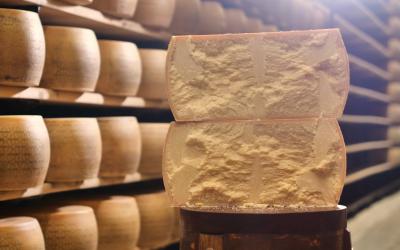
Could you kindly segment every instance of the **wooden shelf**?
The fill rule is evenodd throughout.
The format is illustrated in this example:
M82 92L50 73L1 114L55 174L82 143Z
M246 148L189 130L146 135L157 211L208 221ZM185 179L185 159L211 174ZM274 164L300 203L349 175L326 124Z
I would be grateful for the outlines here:
M382 80L387 82L388 80L389 82L389 73L386 71L372 64L367 61L353 55L349 55L349 60L350 64L351 74L356 74L361 75L365 78L369 78Z
M88 190L88 189L108 187L117 185L138 183L155 180L161 180L161 177L153 177L141 176L139 173L127 176L123 179L120 180L116 179L99 179L99 178L87 180L80 184L60 184L56 185L48 183L42 185L37 187L31 188L22 193L22 194L17 192L13 193L0 192L0 201L8 201L12 200L29 198L33 197L59 193L69 191Z
M371 116L353 115L344 115L338 120L342 123L346 123L363 124L369 124L386 125L390 125L390 119L386 117L375 116Z
M124 40L140 41L147 40L155 40L167 42L171 36L168 32L162 31L156 31L148 29L133 21L124 19L119 19L107 16L96 10L81 6L76 6L56 0L2 0L0 5L4 6L33 5L41 6L39 13L42 21L44 24L73 26L89 28L94 30L99 35Z
M22 87L0 86L0 99L22 99L39 100L44 102L53 103L76 104L88 104L112 107L125 107L146 108L169 109L168 101L163 100L145 100L139 97L126 97L108 96L97 93L89 92L82 93L76 92L59 91L36 87Z
M386 140L382 140L384 141L375 141L365 142L349 145L346 146L346 151L348 154L361 152L364 151L374 150L388 148L392 146L393 145L392 141Z
M347 176L345 181L345 185L348 185L361 180L368 177L382 173L393 169L399 165L400 164L391 163L387 162L385 163L373 166L367 167L366 168L353 173Z
M389 103L390 101L390 97L387 95L380 92L357 86L351 85L349 91L350 95L352 95L356 97L361 97L366 98L372 101L376 101L385 103Z

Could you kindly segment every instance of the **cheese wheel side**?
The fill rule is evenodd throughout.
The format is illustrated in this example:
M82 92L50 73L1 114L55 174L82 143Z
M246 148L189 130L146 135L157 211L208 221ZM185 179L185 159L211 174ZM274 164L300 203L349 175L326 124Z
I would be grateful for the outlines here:
M108 15L119 18L131 18L134 14L135 13L137 8L138 0L111 0L113 1L107 0L93 0L93 3L88 6L89 7L100 11Z
M170 27L171 32L174 34L189 34L196 30L197 30L197 26L199 21L201 4L201 0L176 0L174 14Z
M173 19L175 8L175 0L162 0L164 1L156 0L138 0L137 10L133 18L136 21L143 25L155 28L165 29L169 28Z

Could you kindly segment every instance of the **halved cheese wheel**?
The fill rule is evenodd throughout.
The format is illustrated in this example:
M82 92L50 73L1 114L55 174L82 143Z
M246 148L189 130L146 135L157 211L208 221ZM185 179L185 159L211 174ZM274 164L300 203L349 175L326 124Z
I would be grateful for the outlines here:
M84 205L92 207L96 216L99 235L99 241L98 250L135 250L139 238L140 226L140 217L138 207L136 201L133 197L125 196L114 196L106 198L100 198L88 200L76 200L78 204Z
M0 8L0 49L1 53L0 60L0 84L14 86L38 86L42 75L45 58L45 41L42 26L38 14L30 11L11 9L6 9Z
M400 81L400 62L393 60L388 63L388 70L390 77L391 80L394 81Z
M92 30L82 28L55 26L45 26L44 28L46 43L46 60L43 75L40 86L51 89L71 91L81 92L86 91L94 91L97 80L99 76L100 68L100 55L99 48L95 34Z
M163 165L163 172L164 184L174 206L199 209L222 210L267 210L288 209L295 210L299 209L308 210L333 208L337 206L344 183L346 172L346 155L344 142L336 119L289 119L277 120L255 121L185 122L172 124L169 131L165 147Z
M33 218L29 217L9 217L11 218L0 219L0 249L9 250L13 249L24 250L45 250L45 245L43 235L39 224L37 220Z
M50 146L49 137L42 116L0 116L0 132L2 139L0 142L0 171L1 175L0 182L0 191L10 191L23 190L43 184L49 166L50 152Z
M141 81L142 71L141 61L138 49L134 43L128 42L108 40L99 40L99 44L101 53L101 70L96 89L96 91L107 95L126 96L136 96Z
M228 33L239 33L246 32L247 30L248 19L244 12L240 9L225 9L226 25L225 31Z
M100 130L96 118L46 118L45 122L49 133L51 149L50 165L46 179L47 182L81 182L87 179L96 178L99 172L102 150Z
M175 34L190 34L197 30L197 26L199 21L200 16L201 0L176 0L174 14L171 25L170 26L170 30Z
M122 18L132 18L137 9L138 0L93 0L93 3L88 6L95 9L96 9L104 13L115 17Z
M226 26L226 21L224 9L220 3L212 1L203 1L201 7L199 23L197 33L200 34L213 34L224 33Z
M400 102L400 82L391 82L388 84L387 91L388 95L390 96L391 100L396 102Z
M283 32L274 32L247 34L236 34L197 36L181 36L173 37L169 46L167 61L167 75L169 102L176 121L227 120L238 120L278 118L330 117L334 118L341 117L347 97L349 86L349 60L338 28L322 30Z
M140 220L141 226L140 235L138 245L141 249L154 249L163 247L169 244L171 239L171 233L174 226L174 210L170 206L168 199L165 193L156 193L136 196L136 198L140 213Z
M175 8L175 0L138 0L137 10L133 18L136 21L143 25L156 28L165 28L163 29L169 28L173 19Z
M143 74L142 75L142 81L139 88L138 96L148 99L163 100L167 99L167 85L165 73L166 64L167 52L166 50L154 49L140 49L139 51L142 63Z
M153 175L160 176L162 172L162 162L163 150L168 131L170 124L166 123L140 123L140 129L142 141L142 153L139 170L140 173L146 175Z
M92 0L62 0L62 1L76 5L87 5L92 3L94 1Z
M99 177L123 177L129 174L133 174L137 172L142 151L141 136L138 123L136 117L103 117L98 119L102 141L102 156Z
M80 250L97 250L98 242L98 235L96 219L92 208L85 206L62 206L64 207L52 208L42 208L42 210L31 211L32 216L38 220L42 229L45 241L46 249L69 250L69 249Z
M391 121L392 122L397 124L400 123L400 104L394 103L393 103L389 105L387 109L387 115L388 117Z

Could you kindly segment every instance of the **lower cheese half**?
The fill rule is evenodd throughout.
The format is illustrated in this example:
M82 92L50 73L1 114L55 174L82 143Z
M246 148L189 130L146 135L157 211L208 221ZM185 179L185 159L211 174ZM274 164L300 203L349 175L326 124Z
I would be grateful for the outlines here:
M229 122L173 123L170 128L164 152L163 167L163 176L165 185L174 206L198 209L246 210L285 209L294 210L301 209L330 208L336 206L343 188L346 169L346 157L344 141L336 119L308 119L304 120L237 121Z

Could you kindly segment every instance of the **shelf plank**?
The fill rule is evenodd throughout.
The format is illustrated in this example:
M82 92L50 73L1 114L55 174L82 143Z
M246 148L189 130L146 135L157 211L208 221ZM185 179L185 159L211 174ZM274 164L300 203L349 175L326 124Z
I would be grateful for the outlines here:
M346 151L348 154L355 153L363 151L367 151L372 150L387 148L391 147L393 145L392 141L387 140L384 140L380 141L375 141L365 142L349 145L346 146Z
M393 169L398 166L398 164L387 162L385 163L373 166L367 167L364 169L353 173L347 176L345 181L345 185L348 185L361 180L365 178L385 172Z
M56 0L3 0L0 5L9 5L13 6L20 5L36 5L41 6L40 13L41 20L45 24L75 26L88 28L94 30L97 34L117 39L137 41L150 40L164 41L167 42L171 36L168 32L162 31L156 31L148 29L133 21L124 19L119 19L107 16L96 10L81 6L76 6Z
M353 55L349 55L350 69L352 74L362 75L366 78L371 78L385 81L385 82L389 81L389 73L386 71L358 57Z
M23 99L38 100L50 103L84 104L89 104L113 107L125 107L146 108L169 109L169 106L166 100L148 100L138 97L125 97L109 96L91 92L85 92L85 93L61 91L52 90L38 87L22 87L0 86L0 99Z
M81 184L76 184L64 185L60 184L56 185L48 183L46 183L37 187L31 188L22 193L14 192L16 193L10 192L11 193L4 192L0 192L0 201L7 201L19 199L23 199L46 195L59 193L69 191L87 190L89 189L107 187L124 184L130 184L143 182L162 179L159 177L154 177L142 176L138 173L124 177L124 179L108 179L110 180L96 178L94 179L86 180Z
M353 115L343 115L339 120L340 122L345 123L364 124L369 124L386 125L390 125L390 119L386 117L375 116L371 116Z
M377 91L366 88L361 87L353 85L351 85L349 91L350 94L356 96L360 97L364 97L368 99L373 101L377 101L385 103L389 103L390 101L390 97L387 95Z

